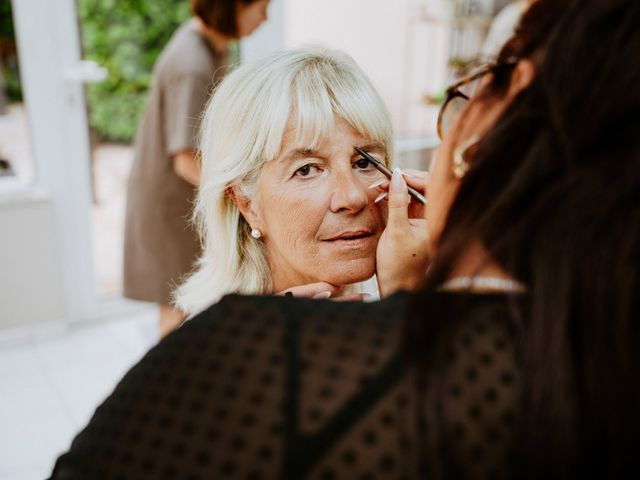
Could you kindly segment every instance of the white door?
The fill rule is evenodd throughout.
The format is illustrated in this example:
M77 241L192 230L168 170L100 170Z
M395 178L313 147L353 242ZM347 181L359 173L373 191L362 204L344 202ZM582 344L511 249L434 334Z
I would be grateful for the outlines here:
M35 174L34 183L28 187L42 191L50 203L53 220L54 238L42 238L41 242L54 242L59 265L59 285L51 285L52 289L61 287L64 316L67 321L77 321L91 316L96 308L95 282L92 267L89 217L91 204L89 167L90 152L83 84L83 78L99 76L99 71L81 63L75 0L13 0L14 22L20 62L22 86L29 123ZM37 301L38 292L33 292L33 301Z

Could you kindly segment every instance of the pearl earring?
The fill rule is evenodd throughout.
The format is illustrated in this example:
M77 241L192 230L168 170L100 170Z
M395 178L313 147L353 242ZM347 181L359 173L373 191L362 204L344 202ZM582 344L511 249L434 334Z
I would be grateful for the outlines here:
M255 239L258 239L262 237L262 233L259 229L255 228L252 228L251 232L251 236Z

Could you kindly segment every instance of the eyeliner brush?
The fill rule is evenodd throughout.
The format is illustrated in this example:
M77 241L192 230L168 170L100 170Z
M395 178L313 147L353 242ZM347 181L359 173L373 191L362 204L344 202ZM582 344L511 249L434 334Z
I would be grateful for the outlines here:
M374 157L358 147L354 147L355 150L367 160L373 164L373 166L386 176L387 178L391 179L393 172L385 165ZM413 188L407 185L409 195L424 206L426 204L426 200L424 196L419 192Z

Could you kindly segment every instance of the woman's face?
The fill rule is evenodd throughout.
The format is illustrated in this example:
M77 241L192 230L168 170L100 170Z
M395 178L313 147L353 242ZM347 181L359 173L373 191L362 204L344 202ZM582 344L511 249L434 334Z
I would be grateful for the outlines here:
M272 273L275 292L294 286L322 281L342 286L370 278L374 274L377 242L385 226L385 218L379 205L373 202L377 192L367 187L384 176L353 150L355 145L383 160L385 152L385 146L358 135L344 122L338 118L333 136L321 139L317 149L312 150L295 143L296 131L291 129L286 130L280 155L275 159L265 164L258 179L256 199L251 206L256 218L250 224L262 231L266 254Z
M238 4L237 13L238 33L240 38L246 37L254 32L267 18L267 8L270 0L256 0L247 4L240 2Z

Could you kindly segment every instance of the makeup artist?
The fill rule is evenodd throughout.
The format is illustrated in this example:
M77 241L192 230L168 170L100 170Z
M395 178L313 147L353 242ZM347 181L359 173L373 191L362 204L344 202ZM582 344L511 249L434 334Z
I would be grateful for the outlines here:
M362 299L364 285L354 285L372 278L375 268L376 247L385 225L384 210L375 200L380 193L369 187L385 177L353 148L358 145L387 165L392 159L392 127L386 107L360 68L347 55L321 50L302 50L282 53L253 65L242 66L228 76L215 93L206 110L201 133L202 179L195 210L204 247L196 271L177 291L177 304L181 310L193 314L209 306L227 293L260 294L280 293L319 298Z
M640 305L637 294L640 289L640 136L640 63L633 61L640 46L640 3L635 0L537 0L497 59L462 82L480 81L479 93L454 109L462 84L450 89L439 120L443 139L428 181L425 224L411 219L405 182L397 172L389 186L389 220L378 245L378 275L385 292L411 286L414 292L398 292L377 303L322 301L296 298L227 296L165 339L129 372L56 464L53 479L252 478L274 479L397 478L637 478L640 471L640 384ZM421 268L423 250L431 259L427 274L417 286L412 279Z
M170 305L170 294L176 283L191 270L200 250L198 240L187 220L200 176L200 169L196 143L198 121L214 85L221 80L228 67L227 47L230 41L250 35L267 17L268 0L191 0L193 16L175 32L156 62L146 107L136 138L134 159L128 184L124 247L124 280L123 293L125 297L158 304L160 336L164 336L182 322L185 314Z

